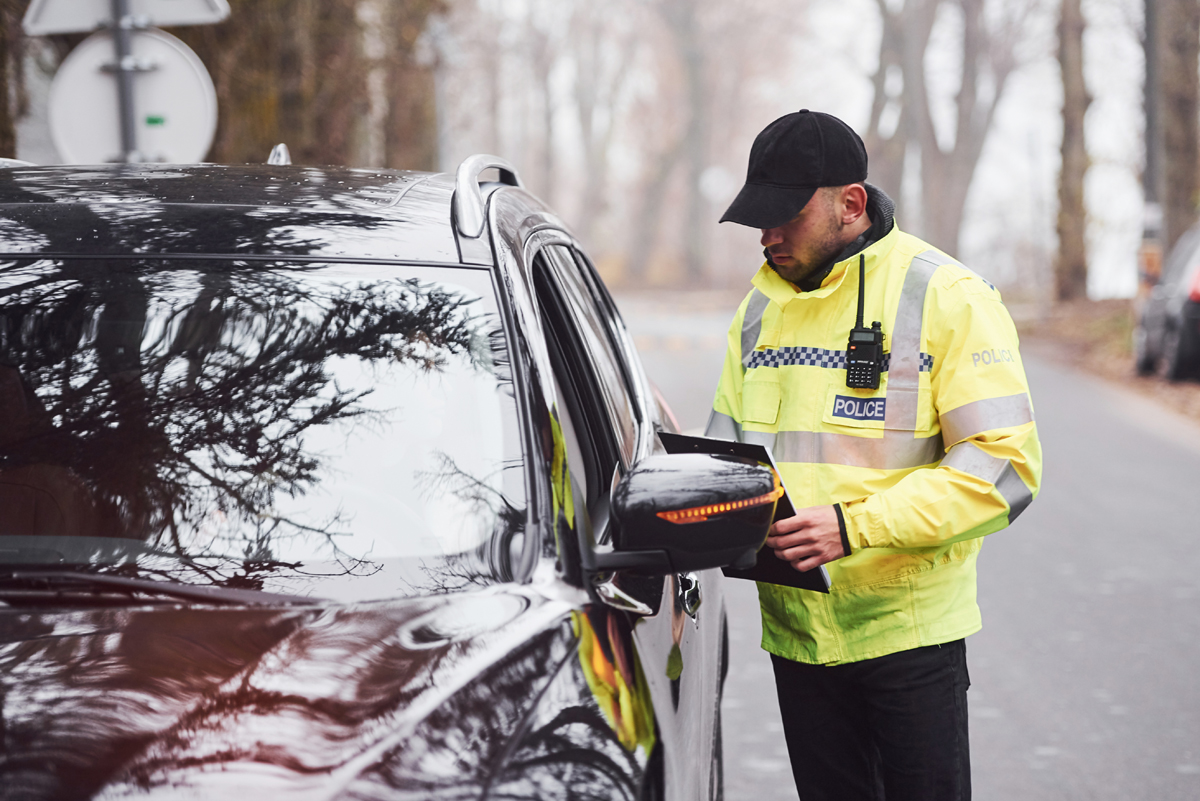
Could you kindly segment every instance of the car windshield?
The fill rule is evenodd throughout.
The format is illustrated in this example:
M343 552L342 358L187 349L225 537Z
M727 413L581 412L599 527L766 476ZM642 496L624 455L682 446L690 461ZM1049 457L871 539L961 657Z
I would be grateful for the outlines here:
M0 570L51 566L207 585L354 600L440 592L510 578L524 536L524 480L505 341L489 271L400 265L249 263L223 260L49 259L0 262Z

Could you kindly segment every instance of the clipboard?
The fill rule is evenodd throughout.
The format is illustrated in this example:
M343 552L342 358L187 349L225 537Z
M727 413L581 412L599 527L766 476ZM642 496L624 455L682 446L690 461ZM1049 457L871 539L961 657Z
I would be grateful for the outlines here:
M785 485L769 449L762 445L660 432L659 438L668 453L699 453L719 455L729 455L752 459L769 465L779 477L785 493L777 502L774 521L794 516L795 512ZM825 593L829 592L831 584L828 573L824 565L806 572L797 571L788 563L776 557L773 551L765 545L758 551L756 564L748 569L722 568L722 572L729 577L756 581Z

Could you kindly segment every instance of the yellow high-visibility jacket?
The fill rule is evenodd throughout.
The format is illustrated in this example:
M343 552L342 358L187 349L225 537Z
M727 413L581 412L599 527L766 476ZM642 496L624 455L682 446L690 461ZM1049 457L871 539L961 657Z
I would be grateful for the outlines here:
M727 356L706 435L769 445L795 508L840 504L852 553L827 565L833 589L825 594L759 583L765 651L811 665L853 662L913 648L957 640L982 628L976 597L976 562L983 536L1006 527L1037 496L1041 475L1041 453L1015 329L996 289L952 258L896 228L865 249L865 324L882 321L886 371L877 391L846 387L846 342L855 323L859 277L859 255L836 264L818 289L801 293L764 263L729 328Z

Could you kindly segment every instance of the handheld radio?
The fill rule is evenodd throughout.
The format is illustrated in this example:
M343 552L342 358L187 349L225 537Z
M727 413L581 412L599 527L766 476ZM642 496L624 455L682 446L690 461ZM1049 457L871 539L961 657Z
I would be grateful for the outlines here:
M864 321L865 282L865 257L860 253L860 269L856 325L851 331L848 344L846 366L847 373L846 384L849 388L879 389L883 358L883 335L881 322L877 321L873 323L871 328L865 328Z

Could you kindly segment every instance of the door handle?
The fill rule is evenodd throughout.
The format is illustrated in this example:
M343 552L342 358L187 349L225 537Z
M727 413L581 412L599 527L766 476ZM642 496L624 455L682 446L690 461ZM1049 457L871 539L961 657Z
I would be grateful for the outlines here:
M702 597L699 576L694 573L688 573L678 575L678 596L681 608L690 617L695 618L702 602Z

